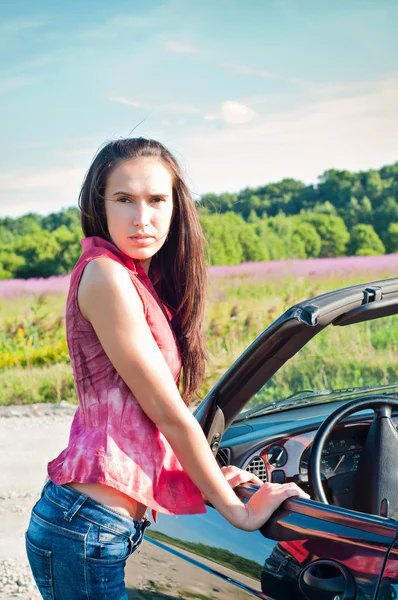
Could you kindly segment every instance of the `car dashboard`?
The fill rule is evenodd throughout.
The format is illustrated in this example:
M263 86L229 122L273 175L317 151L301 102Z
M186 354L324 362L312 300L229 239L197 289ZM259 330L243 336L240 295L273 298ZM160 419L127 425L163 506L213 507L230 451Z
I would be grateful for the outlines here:
M225 433L217 458L220 465L232 464L255 474L264 482L283 483L293 481L310 493L308 478L308 461L311 445L318 428L329 414L345 402L331 402L326 404L301 407L255 417L233 423ZM354 474L357 470L361 454L374 413L368 410L359 412L344 421L331 433L323 449L321 463L321 474L324 484L324 488L330 503L350 508L353 497ZM398 423L398 416L393 416L395 427Z

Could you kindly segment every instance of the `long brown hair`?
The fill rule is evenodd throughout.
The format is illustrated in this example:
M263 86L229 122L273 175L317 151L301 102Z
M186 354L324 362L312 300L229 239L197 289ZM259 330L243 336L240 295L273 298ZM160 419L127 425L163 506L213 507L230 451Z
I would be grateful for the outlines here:
M96 155L85 177L79 197L79 206L81 213L81 224L85 237L98 236L111 242L107 225L104 198L107 178L112 170L122 162L143 157L157 157L169 169L173 177L173 215L167 240L155 256L162 270L162 299L176 309L179 323L176 330L182 358L182 389L181 394L187 405L197 392L204 375L206 356L204 324L207 271L204 256L204 237L193 200L177 161L167 148L155 140L142 138L127 138L109 142Z

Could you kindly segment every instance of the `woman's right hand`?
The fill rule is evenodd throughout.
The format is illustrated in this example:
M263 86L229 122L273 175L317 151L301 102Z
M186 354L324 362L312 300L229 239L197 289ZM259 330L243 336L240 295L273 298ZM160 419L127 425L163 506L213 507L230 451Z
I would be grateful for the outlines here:
M246 512L245 519L239 526L246 531L254 531L260 528L270 517L279 506L288 498L295 497L310 499L310 496L306 493L294 483L290 483L282 484L266 482L253 495L245 505Z

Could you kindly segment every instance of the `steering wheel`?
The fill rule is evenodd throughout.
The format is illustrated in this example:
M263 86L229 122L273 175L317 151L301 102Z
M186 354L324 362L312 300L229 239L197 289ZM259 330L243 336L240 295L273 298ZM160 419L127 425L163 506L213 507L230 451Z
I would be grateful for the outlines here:
M354 400L336 409L323 423L319 428L312 442L308 462L308 478L313 497L324 503L329 503L322 484L321 471L321 457L327 439L335 427L345 418L361 410L372 409L375 414L362 449L357 471L354 476L353 509L361 512L388 517L398 515L398 432L391 418L392 409L398 409L398 398L394 398L382 396L372 396L359 400Z

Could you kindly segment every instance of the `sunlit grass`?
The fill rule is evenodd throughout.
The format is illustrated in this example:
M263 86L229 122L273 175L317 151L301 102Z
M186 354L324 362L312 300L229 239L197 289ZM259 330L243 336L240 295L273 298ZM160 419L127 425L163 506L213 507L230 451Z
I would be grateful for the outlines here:
M39 288L34 288L35 294L0 299L0 404L42 402L56 402L61 399L76 401L65 336L65 293L41 293ZM310 276L261 277L255 273L232 276L210 276L206 322L209 360L205 380L199 393L204 396L225 371L256 337L290 306L307 298L350 285L387 277L390 273L372 273L373 277L366 277L362 271L342 277ZM349 380L359 385L372 377L381 383L391 379L395 371L398 330L396 322L387 326L387 319L372 321L371 327L356 331L354 327L342 328L328 328L326 332L329 337L317 336L299 356L305 358L306 365L298 369L293 360L272 380L275 384L273 394L289 395L299 385L316 389L331 387L347 387Z

